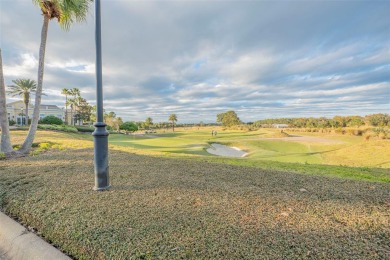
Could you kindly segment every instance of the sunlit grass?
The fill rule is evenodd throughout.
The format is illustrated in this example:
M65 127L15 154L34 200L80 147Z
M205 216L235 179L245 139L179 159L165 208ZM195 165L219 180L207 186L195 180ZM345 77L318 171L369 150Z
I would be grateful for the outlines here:
M386 140L376 140L364 141L358 137L332 135L327 138L344 142L336 144L328 144L304 142L295 142L263 139L264 134L270 136L277 131L268 129L250 132L236 131L224 131L218 128L218 136L211 136L210 128L202 129L180 130L174 133L170 132L160 133L150 136L141 136L114 134L109 135L109 144L110 150L114 150L139 154L166 157L194 159L200 161L205 160L212 162L223 163L267 169L298 172L300 173L332 176L346 178L375 181L390 182L389 160L390 156L390 142ZM48 131L38 131L35 143L51 142L54 148L67 149L91 148L93 144L91 134L67 133ZM208 154L205 149L213 142L239 147L248 152L250 156L243 158L223 158ZM27 131L11 131L13 144L22 144ZM311 136L325 137L318 134Z

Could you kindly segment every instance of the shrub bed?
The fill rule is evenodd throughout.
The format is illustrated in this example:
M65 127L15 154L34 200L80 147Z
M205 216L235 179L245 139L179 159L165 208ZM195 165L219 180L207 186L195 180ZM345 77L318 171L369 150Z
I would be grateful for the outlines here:
M67 132L77 133L78 131L78 129L72 126L62 125L51 125L39 124L38 127L38 129L49 130L53 130Z

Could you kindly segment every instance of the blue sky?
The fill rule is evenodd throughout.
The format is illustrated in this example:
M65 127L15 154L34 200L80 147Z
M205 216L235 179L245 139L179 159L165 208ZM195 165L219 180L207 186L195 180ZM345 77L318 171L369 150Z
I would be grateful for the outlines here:
M139 121L151 116L156 121L167 121L169 114L176 112L179 122L215 122L217 113L234 110L244 122L267 118L311 116L358 115L390 112L390 1L144 1L102 0L102 12L104 104L107 111L114 111L125 119ZM91 104L95 103L95 80L94 9L92 5L87 23L75 24L69 32L62 31L54 20L50 23L47 48L44 87L47 96L43 97L43 103L64 106L64 97L60 95L60 89L78 87ZM27 78L36 79L42 19L39 9L29 0L0 0L0 38L6 84L17 78Z

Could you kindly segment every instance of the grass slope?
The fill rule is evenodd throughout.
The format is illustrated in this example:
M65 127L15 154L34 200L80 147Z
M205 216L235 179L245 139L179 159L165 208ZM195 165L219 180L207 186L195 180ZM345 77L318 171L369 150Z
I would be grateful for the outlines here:
M90 136L85 136L55 133L54 141L70 147L76 139L77 146L86 148L50 152L30 157L0 161L0 207L7 213L16 217L23 223L36 229L39 233L69 254L78 259L181 258L303 258L326 259L385 259L390 257L389 241L390 237L389 215L390 183L369 182L260 169L253 167L222 164L226 158L210 157L221 160L217 163L191 159L147 156L112 149L110 153L110 172L113 188L106 192L93 192L92 187L94 182L93 169L93 152L90 146ZM43 132L39 138L45 139L51 133ZM348 167L340 167L340 171Z

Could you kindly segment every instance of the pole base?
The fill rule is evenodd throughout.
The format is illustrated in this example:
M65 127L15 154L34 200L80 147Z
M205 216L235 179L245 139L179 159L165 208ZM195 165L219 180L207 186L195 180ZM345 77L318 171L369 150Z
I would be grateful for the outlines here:
M98 122L93 125L96 127L94 132L92 133L94 141L94 163L95 181L95 185L94 190L97 191L105 190L110 187L109 176L108 153L108 136L109 134L106 129L106 125L102 122Z
M96 191L103 191L107 190L111 188L111 185L104 187L93 187L93 190Z

